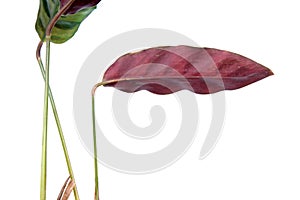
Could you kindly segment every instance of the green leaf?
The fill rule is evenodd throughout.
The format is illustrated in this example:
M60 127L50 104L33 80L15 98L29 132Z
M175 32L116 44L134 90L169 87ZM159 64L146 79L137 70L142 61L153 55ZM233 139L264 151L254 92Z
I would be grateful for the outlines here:
M67 41L74 36L83 20L97 7L95 6L91 7L87 7L73 14L62 15L52 30L51 37L51 42L59 44L63 43ZM48 25L51 20L60 9L60 0L40 0L40 5L37 18L35 27L38 34L41 40L44 41L45 37L45 32Z

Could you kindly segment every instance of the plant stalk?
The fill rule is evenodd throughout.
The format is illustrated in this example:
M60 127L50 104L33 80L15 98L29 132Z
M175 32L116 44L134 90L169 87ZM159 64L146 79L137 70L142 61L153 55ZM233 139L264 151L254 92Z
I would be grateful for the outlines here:
M50 54L50 50L51 32L56 23L63 14L72 4L75 0L69 0L65 6L61 8L57 14L53 17L46 29L46 38L45 36L46 44L46 64L44 76L45 76L45 81L44 102L43 127L42 146L42 155L41 174L40 195L40 200L46 200L46 193L47 171L47 142L48 120L48 109L49 87L49 74ZM40 55L40 51L39 51L42 46L41 42L38 47L37 54L37 59ZM75 189L74 193L75 197L77 195L77 200L78 198L78 193L76 194ZM64 139L65 138L61 137L62 142L64 145ZM38 63L42 63L40 58L37 60L41 61ZM68 165L69 171L70 173L70 169ZM66 151L65 154L66 156Z
M97 142L96 129L96 125L95 108L95 93L98 87L109 84L109 83L113 83L117 80L113 80L109 81L106 81L98 83L93 87L91 92L92 100L92 119L93 133L93 137L94 155L94 162L95 186L95 195L94 199L97 200L99 200L99 185L98 170L98 166L97 157L98 159L97 152Z
M95 96L93 92L92 97L92 113L93 131L93 136L94 154L94 161L95 179L95 195L94 199L97 200L99 200L99 195L98 174L98 170L97 153L97 143L96 130L96 126L95 109Z
M68 167L69 173L73 181L75 181L69 158L64 139L58 116L52 93L49 95L49 68L50 54L50 50L51 32L56 23L63 14L72 4L76 0L69 0L65 6L61 8L57 14L53 18L50 22L46 29L46 46L47 44L46 51L46 66L45 71L40 58L40 49L42 48L43 42L40 42L37 49L36 54L37 59L39 63L43 76L45 80L45 84L44 107L44 112L43 129L43 133L42 156L42 162L41 185L41 189L40 196L41 200L46 200L46 182L47 148L47 135L48 113L48 98L50 95L50 99L52 106L53 111L59 132L65 155ZM78 193L77 188L75 185L74 190L75 200L79 200L79 196Z
M41 175L40 194L40 199L42 200L46 200L46 192L47 172L47 144L48 124L48 104L49 84L49 75L50 55L50 38L46 36L46 61L45 76L45 80L44 99L44 104L43 119L42 148L42 156L41 171Z
M49 86L49 98L52 108L53 113L56 123L60 138L63 150L69 174L71 179L75 182L75 178L72 167L67 147L62 129L62 128L57 110L53 95L50 85ZM43 42L41 41L38 46L37 51L37 60L40 67L40 70L44 80L44 82L46 77L45 75L45 71L44 66L41 59L40 54L40 50L42 46ZM77 187L76 188L76 184L73 190L75 198L75 200L80 200Z

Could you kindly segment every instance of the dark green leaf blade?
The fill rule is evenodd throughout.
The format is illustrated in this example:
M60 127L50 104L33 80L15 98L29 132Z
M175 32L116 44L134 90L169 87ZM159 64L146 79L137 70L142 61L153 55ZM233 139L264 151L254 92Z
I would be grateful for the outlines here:
M62 15L52 30L51 37L51 42L59 44L63 43L67 41L73 37L77 31L80 25L91 13L97 6L92 7L88 7L81 10L73 14ZM44 41L45 37L45 32L48 25L53 16L59 11L60 7L60 2L57 0L40 0L40 5L36 23L35 27L40 39Z
M37 32L41 40L44 41L45 35L45 31L50 21L55 15L59 10L60 6L60 4L58 0L40 0L40 3L37 18L35 26Z
M91 8L86 8L74 14L68 15L63 15L53 28L51 36L51 41L58 44L63 43L67 41L72 38L77 31L82 21L84 21L92 12L96 7L89 7Z

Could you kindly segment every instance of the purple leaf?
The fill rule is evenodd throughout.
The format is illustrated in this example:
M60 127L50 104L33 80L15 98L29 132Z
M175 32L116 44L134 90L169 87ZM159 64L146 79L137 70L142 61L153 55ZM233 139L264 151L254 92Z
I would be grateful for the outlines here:
M200 94L206 94L213 93L224 90L232 90L240 88L260 80L273 74L271 70L258 63L243 56L231 52L210 48L201 48L185 46L170 46L168 47L160 47L152 48L134 53L127 54L121 57L110 66L104 75L103 80L105 86L112 86L120 90L127 92L135 92L141 90L147 90L156 94L168 94L183 90L188 90Z
M70 7L64 14L73 14L85 8L96 6L101 0L75 0ZM61 8L70 0L60 0L60 6Z

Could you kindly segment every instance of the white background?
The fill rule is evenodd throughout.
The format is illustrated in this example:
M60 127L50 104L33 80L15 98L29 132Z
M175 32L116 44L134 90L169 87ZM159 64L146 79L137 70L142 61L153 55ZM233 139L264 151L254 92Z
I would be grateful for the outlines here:
M229 199L233 200L272 199L284 199L295 200L300 198L299 188L300 184L300 138L299 117L300 109L299 84L299 52L300 40L299 21L300 17L298 1L294 0L279 1L197 0L178 1L174 0L154 0L150 1L134 0L103 0L96 11L83 23L75 37L64 45L52 45L51 64L51 83L56 99L73 165L81 199L93 199L93 159L80 142L73 120L72 105L73 89L76 78L82 64L86 58L99 44L117 34L137 28L161 28L168 29L184 34L203 46L224 49L239 53L255 60L272 69L275 75L239 90L226 93L227 106L226 119L221 139L212 153L204 160L197 160L209 121L203 113L200 118L204 119L199 125L199 134L191 148L184 157L170 167L157 173L145 175L131 175L119 173L100 165L100 189L101 199L106 200L128 199L133 200L185 199L192 200L202 199L207 200ZM0 89L1 93L0 106L0 199L39 199L39 194L43 96L43 83L38 66L35 60L35 49L38 42L38 37L34 29L34 25L39 2L35 1L3 1L1 7L1 30ZM55 199L67 175L64 159L54 121L50 111L49 138L48 199ZM198 96L200 107L210 106L208 96ZM207 108L207 117L211 115Z

